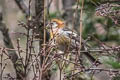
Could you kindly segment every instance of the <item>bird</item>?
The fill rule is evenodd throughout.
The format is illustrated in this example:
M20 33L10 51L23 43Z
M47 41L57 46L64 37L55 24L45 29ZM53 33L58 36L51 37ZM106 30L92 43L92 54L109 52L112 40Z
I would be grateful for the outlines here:
M57 45L58 49L60 49L62 51L66 51L66 50L70 51L75 50L78 46L79 48L80 42L80 36L77 34L78 33L66 27L64 21L63 21L59 19L52 19L48 25L47 24L46 28L50 34L50 39L53 39L54 43ZM89 59L91 63L95 63L100 64L102 63L96 59L88 52L84 52L84 55ZM85 51L85 47L83 46L82 47ZM84 41L82 38L82 43L83 45L83 41Z

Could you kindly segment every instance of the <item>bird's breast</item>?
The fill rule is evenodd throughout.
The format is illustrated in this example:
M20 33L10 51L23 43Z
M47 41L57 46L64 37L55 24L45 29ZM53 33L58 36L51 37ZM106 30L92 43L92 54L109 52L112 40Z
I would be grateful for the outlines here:
M62 46L67 45L70 43L70 39L63 35L58 35L60 36L56 36L56 43L60 45L64 45Z

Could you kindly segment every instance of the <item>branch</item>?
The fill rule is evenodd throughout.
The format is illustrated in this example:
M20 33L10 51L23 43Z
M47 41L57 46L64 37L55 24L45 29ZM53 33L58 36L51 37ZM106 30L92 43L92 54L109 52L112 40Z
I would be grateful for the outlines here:
M26 4L25 4L23 0L15 0L16 3L22 12L25 13L26 17L30 16L29 15L29 9Z
M11 60L14 65L15 70L16 70L17 79L21 79L21 76L24 76L24 73L22 69L24 69L23 65L19 59L18 60L18 56L15 50L10 50L8 48L7 52L8 52L8 56ZM2 22L2 13L0 13L0 30L2 33L3 37L3 41L6 47L11 49L15 49L14 48L13 44L9 35L9 31L5 24L3 23ZM5 54L5 51L4 52Z

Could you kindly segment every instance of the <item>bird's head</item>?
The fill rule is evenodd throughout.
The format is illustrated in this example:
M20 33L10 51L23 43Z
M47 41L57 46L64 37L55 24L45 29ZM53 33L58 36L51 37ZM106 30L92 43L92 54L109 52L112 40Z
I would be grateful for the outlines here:
M57 29L62 29L64 26L65 25L63 21L58 19L52 19L50 23L47 25L47 29L54 29L52 30Z
M63 29L65 25L63 21L58 19L52 19L50 23L46 26L47 30L51 31L50 32L51 37L52 39L54 34L55 35L59 33L61 29L62 30Z

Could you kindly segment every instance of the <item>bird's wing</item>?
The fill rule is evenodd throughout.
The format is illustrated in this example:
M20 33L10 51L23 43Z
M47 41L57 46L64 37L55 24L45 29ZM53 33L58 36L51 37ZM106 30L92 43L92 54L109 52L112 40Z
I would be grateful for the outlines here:
M80 37L77 33L77 32L74 31L69 29L63 29L63 30L62 34L65 35L69 40L70 38L71 44L71 45L75 47L77 45L78 46L80 42Z
M67 29L63 29L65 30L61 33L64 35L66 35L66 37L71 39L71 46L75 48L78 47L79 49L80 41L80 37L77 33L72 31L73 30ZM88 52L84 52L84 55L93 63L94 62L98 62L96 63L100 64L102 63L98 61ZM85 50L87 49L86 44L85 46L83 42L84 42L83 38L82 40L82 49Z

